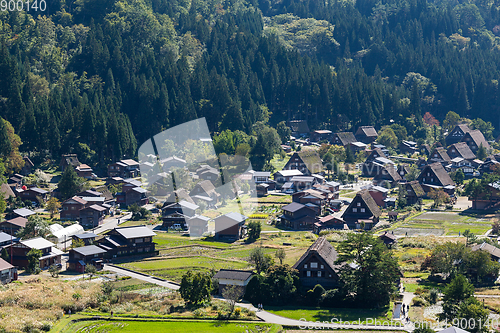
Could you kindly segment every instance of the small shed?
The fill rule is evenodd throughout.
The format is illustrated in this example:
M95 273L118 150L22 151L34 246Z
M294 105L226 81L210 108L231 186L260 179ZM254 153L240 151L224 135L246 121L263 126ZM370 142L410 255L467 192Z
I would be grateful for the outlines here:
M226 269L222 269L214 275L214 279L217 279L219 283L219 294L222 294L223 290L226 288L234 286L238 287L241 291L243 295L247 285L253 275L253 271L235 270Z

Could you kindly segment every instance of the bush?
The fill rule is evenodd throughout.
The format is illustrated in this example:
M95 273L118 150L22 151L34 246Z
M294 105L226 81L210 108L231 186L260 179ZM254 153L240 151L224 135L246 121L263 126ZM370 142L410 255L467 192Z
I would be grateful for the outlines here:
M439 290L434 288L430 290L429 294L427 299L430 304L435 304L437 303Z
M195 317L199 318L204 316L205 314L205 313L204 309L200 308L199 308L195 310L194 309L193 313Z
M234 316L236 317L240 317L241 313L241 308L237 307L238 308L235 308L234 312Z
M426 306L426 302L423 298L419 297L415 297L414 299L413 297L412 305L414 306L423 307L421 306Z

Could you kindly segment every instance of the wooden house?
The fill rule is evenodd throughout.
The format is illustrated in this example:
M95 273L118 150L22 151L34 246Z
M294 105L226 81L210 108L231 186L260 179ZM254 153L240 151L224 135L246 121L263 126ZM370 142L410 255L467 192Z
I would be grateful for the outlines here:
M88 179L92 179L96 177L94 173L92 168L86 164L81 164L75 168L75 170L78 176L84 178Z
M136 161L131 159L127 159L125 160L121 160L117 162L108 165L108 176L111 177L134 178L139 176L139 168L140 164Z
M355 134L356 140L362 142L366 144L369 144L377 140L378 134L374 127L372 126L360 126L356 132Z
M81 164L76 154L64 154L61 159L60 162L59 166L60 166L62 172L64 172L67 167L70 166L74 169Z
M25 208L14 209L13 211L10 215L12 218L19 217L27 218L32 215L36 214L35 212L29 209Z
M199 195L208 197L215 201L218 199L219 195L215 190L215 188L212 182L208 180L204 180L196 184L189 194L189 196L193 197L194 196Z
M417 146L417 143L412 141L402 140L402 141L399 145L399 149L400 153L405 154L411 154L418 153L419 150Z
M3 221L0 222L0 231L1 231L10 235L15 235L20 229L25 227L28 220L27 218L18 216L12 219Z
M405 188L406 192L405 194L406 200L408 205L420 204L423 202L422 201L426 194L419 182L417 180L406 183Z
M302 172L305 176L309 176L312 174L318 174L323 171L323 167L321 159L318 153L314 150L310 149L308 150L304 150L299 152L295 152L284 167L283 170L298 170Z
M200 206L193 204L183 200L182 201L176 202L163 207L162 210L162 228L167 229L177 226L181 227L183 229L187 229L186 223L188 219L196 215L196 211Z
M373 180L373 184L375 185L387 187L393 187L394 185L402 180L401 176L398 173L394 165L392 164L386 164L380 171L377 175L374 176Z
M449 175L444 168L441 163L433 163L425 167L420 174L417 179L426 193L427 194L432 190L442 189L450 195L453 195L455 190L455 184Z
M233 241L241 239L245 237L247 233L245 223L248 217L238 213L232 212L220 216L214 219L215 227L215 236L216 240L224 240Z
M347 147L352 143L358 141L352 132L337 132L339 133L334 133L331 139L331 144L340 146Z
M338 286L338 272L339 266L335 265L338 255L332 245L327 241L325 237L319 237L308 249L293 266L294 269L298 270L299 278L302 285L307 288L312 288L318 284L327 289L331 289Z
M313 230L314 233L319 234L321 231L326 230L344 230L348 229L347 225L346 225L344 220L333 215L328 215L323 217L319 218L318 222L314 223Z
M483 134L480 130L474 130L467 132L464 136L461 141L467 144L474 154L477 154L478 150L481 145L488 151L490 150L490 146L488 142L486 140Z
M31 161L29 157L25 156L24 158L23 156L24 164L20 172L21 175L26 176L32 173L33 167L34 167L34 163Z
M450 145L447 150L447 153L451 160L452 159L458 157L463 158L463 159L472 161L472 160L476 159L476 155L474 153L467 144L463 142L461 142Z
M87 229L94 228L102 224L104 220L106 208L95 204L88 207L83 208L79 210L79 222L81 226Z
M447 136L445 139L447 147L448 146L460 142L465 135L467 133L471 131L467 124L457 124L451 131Z
M382 214L378 206L375 201L370 194L368 190L365 189L358 192L348 207L343 213L342 217L350 229L361 229L364 223L364 229L367 230L371 229L378 222L381 215Z
M75 271L79 273L85 273L85 268L89 263L99 269L102 269L104 255L108 252L101 247L94 245L90 245L82 247L74 248L69 250L69 258L67 262L67 270L71 271Z
M472 246L471 250L475 252L476 251L484 251L490 254L492 260L495 261L500 262L500 249L492 245L485 242L484 242L480 244L476 244Z
M305 136L309 135L310 131L309 127L306 120L292 120L288 122L291 129L292 135L295 137Z
M86 233L72 235L72 240L75 241L84 241L82 242L86 245L84 246L93 245L98 235L88 232Z
M290 182L291 179L296 176L301 176L305 175L299 170L295 169L291 170L284 170L278 171L274 173L273 177L276 183L282 185L285 183Z
M39 267L43 269L48 267L54 264L61 264L61 256L63 252L56 248L53 243L41 237L36 238L26 240L22 240L19 242L11 245L12 249L13 256L13 265L20 267L27 267L28 263L28 259L27 255L30 250L35 249L42 251L42 255L39 259Z
M156 234L152 230L145 226L132 226L128 227L116 228L112 230L104 237L96 241L97 245L107 251L105 258L113 258L136 255L149 256L156 254L155 245L153 238Z
M380 240L383 241L386 246L391 247L397 242L397 238L393 233L393 232L386 231L381 235L379 237Z
M0 284L4 285L13 281L17 280L18 275L17 270L17 268L11 264L1 258L0 259Z
M280 218L282 224L287 227L291 228L295 230L312 230L314 223L318 222L317 216L318 214L316 210L305 205L299 203L293 202L281 208L283 212Z
M383 187L377 186L371 186L368 190L370 194L375 201L378 206L380 207L384 207L386 206L386 202L384 201L388 198L389 189Z
M25 190L20 190L18 191L18 195L23 201L28 200L35 202L37 202L39 197L43 200L46 200L49 193L48 191L41 189L37 187L32 187Z
M311 141L316 142L318 142L326 140L330 140L332 136L332 131L328 130L316 130L312 132L311 131L310 137Z
M80 216L80 210L86 207L88 203L87 201L77 196L73 196L73 197L68 199L63 202L61 206L60 219L67 220L79 220Z
M427 163L430 164L438 162L442 164L444 166L449 164L451 160L450 156L448 154L446 149L442 147L436 147L431 153L427 159Z

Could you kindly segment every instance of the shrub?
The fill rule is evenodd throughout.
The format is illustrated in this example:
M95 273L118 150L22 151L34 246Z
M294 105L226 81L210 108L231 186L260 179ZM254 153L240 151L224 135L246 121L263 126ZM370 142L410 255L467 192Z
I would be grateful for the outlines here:
M241 314L241 308L237 307L238 308L235 308L234 312L234 316L237 317L239 317Z
M439 290L434 288L430 290L429 294L427 299L430 304L436 304L438 299Z
M416 297L414 298L413 299L412 304L413 306L417 306L419 307L424 306L426 305L426 301L422 298L420 297Z
M198 317L203 317L205 314L205 312L203 308L199 308L195 310L194 309L193 313L195 317L200 318Z

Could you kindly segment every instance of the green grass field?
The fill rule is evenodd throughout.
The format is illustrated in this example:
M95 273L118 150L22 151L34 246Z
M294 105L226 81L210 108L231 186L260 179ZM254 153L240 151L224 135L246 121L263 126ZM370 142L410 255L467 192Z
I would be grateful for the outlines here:
M71 323L59 332L66 333L78 333L82 332L95 333L99 333L103 332L110 333L116 332L131 333L139 332L144 333L155 333L159 332L180 333L190 332L205 333L215 333L220 332L227 333L260 332L277 332L282 328L278 325L259 323L231 323L211 321L198 322L196 321L150 321L146 322L140 321L127 321L123 320L115 321L109 321L99 320L97 321L83 321Z
M279 154L275 154L275 155L271 161L270 160L271 165L276 169L274 170L282 170L290 158L291 156L288 155L284 158L282 160Z
M392 312L389 306L385 308L372 310L371 309L331 308L332 309L311 307L287 306L277 307L267 306L265 310L280 316L298 320L304 318L308 321L326 321L330 322L334 318L339 320L353 322L359 319L363 322L368 318L381 321L390 320L392 316Z
M150 260L121 264L121 266L137 271L175 281L180 281L183 275L187 270L208 272L206 271L213 269L217 271L222 268L227 269L244 269L248 267L248 263L241 261L234 261L217 258L204 257L200 256L193 257L187 257L157 260Z
M177 233L169 232L171 233L163 232L158 232L153 241L157 244L156 249L160 250L172 247L190 245L198 244L208 246L214 246L220 248L224 248L232 246L230 243L219 242L203 239L192 239L186 236L182 236L181 234Z

